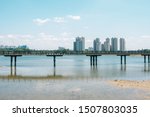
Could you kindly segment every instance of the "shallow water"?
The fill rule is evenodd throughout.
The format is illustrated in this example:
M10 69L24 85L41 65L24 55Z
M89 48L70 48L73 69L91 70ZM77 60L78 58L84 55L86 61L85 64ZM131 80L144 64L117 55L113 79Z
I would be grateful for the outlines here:
M133 56L127 57L127 65L120 65L120 57L116 56L104 56L98 57L98 63L97 67L90 67L90 58L86 56L82 56L78 55L74 56L69 56L58 57L56 60L56 68L53 67L53 60L51 57L41 56L25 56L17 58L17 64L16 75L14 75L14 69L11 75L10 62L10 58L5 57L1 56L0 59L0 99L146 99L146 97L150 95L148 92L142 90L136 89L122 89L113 86L106 81L109 80L117 80L115 79L124 80L150 80L150 69L149 64L145 65L143 61L143 57L139 56Z

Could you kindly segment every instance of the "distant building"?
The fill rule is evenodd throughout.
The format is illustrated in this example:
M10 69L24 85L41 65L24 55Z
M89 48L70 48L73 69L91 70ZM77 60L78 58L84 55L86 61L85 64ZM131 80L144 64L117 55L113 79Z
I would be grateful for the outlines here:
M125 51L126 50L125 45L125 39L124 38L120 38L120 51Z
M90 47L89 46L88 51L93 51L93 49L94 48Z
M110 39L108 38L106 38L106 51L110 51Z
M4 45L0 45L0 48L3 49L15 49L16 47L17 46L12 46Z
M111 51L118 51L118 39L116 38L111 38Z
M65 48L63 47L58 47L58 50L63 51L61 50L65 50Z
M103 51L110 51L110 39L108 38L106 38L106 40L103 45L104 47L103 46Z
M99 38L96 38L93 42L93 47L94 51L101 51L101 43Z
M73 47L74 51L84 51L85 49L85 38L83 37L76 37L76 41L73 43L74 49Z
M26 45L21 45L19 46L18 47L18 48L23 49L28 49L28 46Z
M101 51L105 51L105 47L104 44L101 44Z

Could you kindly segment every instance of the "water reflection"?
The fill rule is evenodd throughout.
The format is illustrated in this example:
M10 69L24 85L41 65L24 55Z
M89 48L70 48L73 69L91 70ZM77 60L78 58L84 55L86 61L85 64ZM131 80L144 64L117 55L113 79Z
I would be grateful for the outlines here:
M126 64L122 65L124 64L121 64L121 71L126 71Z
M148 63L148 71L150 71L150 63Z
M144 63L144 70L146 73L146 63Z
M25 76L19 75L13 76L15 75L12 76L8 75L2 76L4 75L0 75L0 79L5 79L12 80L10 79L15 80L45 80L56 79L60 80L67 79L61 75L55 75L55 78L53 75L41 76Z
M10 76L16 76L17 74L16 66L12 67L14 66L10 66Z
M93 78L97 77L95 78L99 77L98 71L98 67L96 66L91 66L91 77Z
M54 67L53 70L53 75L55 78L56 74L56 67Z
M29 76L21 75L17 75L17 71L16 67L10 66L10 74L8 75L1 75L0 73L0 79L5 79L12 80L10 79L15 80L39 80L54 79L63 79L64 77L65 76L61 75L56 74L56 70L55 66L53 69L53 73L49 75L41 76L32 76L34 75Z
M146 71L150 72L150 63L146 64L148 63L144 63L144 72L148 72Z

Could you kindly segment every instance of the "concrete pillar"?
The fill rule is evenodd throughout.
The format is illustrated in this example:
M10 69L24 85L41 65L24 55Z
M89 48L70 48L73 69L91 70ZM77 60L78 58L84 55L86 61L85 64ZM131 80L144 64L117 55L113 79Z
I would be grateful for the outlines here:
M144 63L146 63L146 55L144 55Z
M124 57L124 64L126 64L126 54Z
M90 56L90 64L92 67L92 56Z
M16 68L17 56L14 56L14 76L16 76Z
M13 74L13 57L11 55L10 60L10 73L12 77Z
M56 67L56 56L53 56L54 67Z
M121 65L122 63L122 58L123 56L121 54L120 58L121 56Z
M16 67L16 64L17 58L18 57L14 56L14 67Z
M10 59L11 59L10 62L10 67L14 66L13 65L13 56L11 56Z

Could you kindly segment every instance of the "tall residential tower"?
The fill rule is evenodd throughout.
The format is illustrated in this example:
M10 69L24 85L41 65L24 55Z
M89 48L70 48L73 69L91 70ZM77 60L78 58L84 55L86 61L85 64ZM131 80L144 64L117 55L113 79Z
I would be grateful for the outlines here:
M111 38L111 51L118 51L118 39L116 38Z
M85 49L85 38L83 37L76 37L76 41L73 43L74 47L74 51L84 51Z
M93 47L94 51L101 51L101 43L99 38L96 38L93 42Z
M120 51L125 51L126 50L125 45L125 39L124 38L120 38Z

